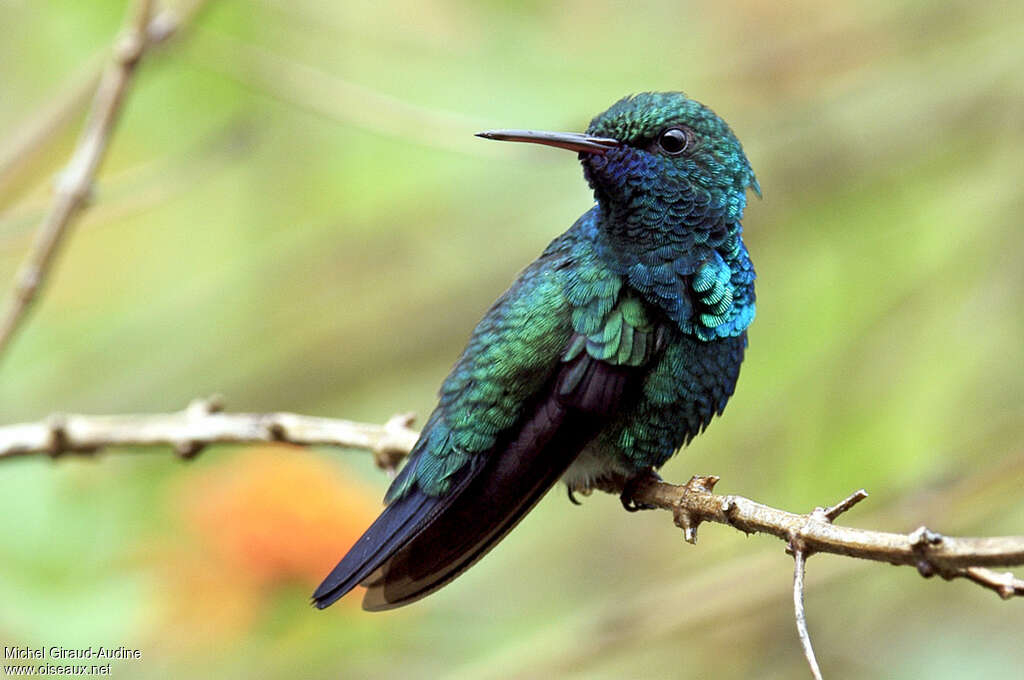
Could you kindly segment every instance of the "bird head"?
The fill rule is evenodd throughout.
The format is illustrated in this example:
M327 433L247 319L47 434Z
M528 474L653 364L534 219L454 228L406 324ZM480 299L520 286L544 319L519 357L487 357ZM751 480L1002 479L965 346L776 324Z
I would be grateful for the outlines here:
M486 138L537 143L578 151L587 178L603 211L619 229L632 224L638 233L684 225L694 229L708 228L715 224L739 222L745 207L748 187L760 195L760 189L752 169L739 141L725 122L706 106L678 92L638 94L624 98L592 120L586 133L556 133L516 130L502 130L479 133Z
M599 201L611 204L629 203L639 193L653 193L672 202L680 194L694 193L697 200L702 201L707 193L713 202L724 201L741 213L747 187L759 194L760 189L748 160L739 141L726 123L710 109L678 92L664 93L643 93L624 98L592 120L587 131L587 135L617 139L621 144L602 153L581 154L586 175Z

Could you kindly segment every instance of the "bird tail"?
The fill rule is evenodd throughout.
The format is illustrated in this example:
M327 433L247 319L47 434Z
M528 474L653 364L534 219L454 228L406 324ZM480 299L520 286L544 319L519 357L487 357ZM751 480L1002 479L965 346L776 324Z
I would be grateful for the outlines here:
M441 588L476 562L503 538L558 480L578 454L591 432L583 433L569 421L576 420L554 399L547 400L501 451L494 450L477 457L449 492L443 497L429 496L417 488L391 503L313 594L313 603L319 608L327 607L359 584L367 586L362 608L372 611L390 609L409 604Z
M312 595L317 608L327 607L359 584L367 587L362 607L373 612L407 605L439 589L475 563L503 538L559 479L614 410L635 371L595 361L584 354L563 365L544 396L514 432L490 450L471 456L471 462L453 476L453 486L443 495L432 497L411 483L409 490L391 503ZM407 482L421 452L415 451L394 484Z

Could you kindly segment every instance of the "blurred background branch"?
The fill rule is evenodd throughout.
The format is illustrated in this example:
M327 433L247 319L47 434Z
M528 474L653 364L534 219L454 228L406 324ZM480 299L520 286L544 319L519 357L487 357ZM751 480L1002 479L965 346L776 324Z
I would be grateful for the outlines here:
M84 59L79 67L51 97L0 139L0 205L10 199L12 194L18 190L30 172L61 138L65 129L78 119L89 103L98 95L97 86L106 71L111 60L112 45L106 45L89 57ZM206 5L209 0L186 0L171 7L164 7L155 12L146 31L148 39L145 49L149 50L173 38L179 38ZM128 19L138 18L139 14L136 10Z
M182 17L170 10L154 11L156 0L137 0L132 7L124 30L115 42L109 63L99 80L88 117L72 157L57 178L53 199L38 228L30 251L18 272L4 309L0 314L0 358L28 312L45 280L65 234L78 213L89 201L96 175L103 160L136 68L147 50L165 41L177 31ZM91 72L91 67L86 67L83 75L76 76L67 91L60 94L25 131L14 136L0 157L0 186L7 182L20 166L24 165L55 131L70 118L70 113L80 105L96 78ZM193 14L201 5L194 1L187 14Z

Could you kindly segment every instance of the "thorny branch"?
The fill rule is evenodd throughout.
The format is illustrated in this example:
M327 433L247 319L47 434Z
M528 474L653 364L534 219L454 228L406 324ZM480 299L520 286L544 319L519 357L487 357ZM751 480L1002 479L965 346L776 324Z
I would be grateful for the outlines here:
M99 82L86 123L69 163L60 174L53 199L38 229L32 246L16 277L9 299L0 319L0 354L9 343L42 286L60 244L74 218L87 205L96 174L103 159L136 67L148 48L165 40L173 34L179 25L177 16L168 12L154 12L154 0L136 0L125 30L115 44L111 61Z
M838 508L853 504L848 500L821 513L797 514L770 507L740 496L715 494L711 491L720 478L713 476L695 476L682 486L658 481L648 481L637 490L636 500L673 512L678 526L684 529L688 541L695 542L697 525L705 521L725 524L748 533L767 533L787 541L796 538L802 542L807 556L818 551L899 565L915 566L924 577L939 575L946 579L967 578L994 590L1004 599L1023 594L1024 581L1005 575L994 575L986 567L1003 566L1019 566L1024 564L1024 536L981 538L961 538L947 537L921 527L908 535L874 531L834 525L831 520ZM978 578L978 568L983 569L984 578Z

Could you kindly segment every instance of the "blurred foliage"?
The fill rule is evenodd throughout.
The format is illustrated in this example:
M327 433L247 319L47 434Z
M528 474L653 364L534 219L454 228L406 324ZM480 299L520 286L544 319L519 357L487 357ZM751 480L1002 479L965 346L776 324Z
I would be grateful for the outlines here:
M289 410L381 422L398 410L430 411L435 390L475 321L518 271L592 202L572 154L476 141L470 134L484 127L575 129L627 92L681 88L723 114L744 142L766 195L747 209L746 233L759 276L759 310L740 384L724 418L665 468L666 478L682 481L694 472L721 474L721 488L794 510L829 504L863 484L874 496L844 521L904 532L922 523L953 534L1021 533L1024 525L1024 324L1020 170L1024 128L1024 4L1017 2L654 2L474 3L445 0L332 3L309 0L211 0L186 36L144 64L100 178L95 203L76 225L40 304L0 365L0 422L35 420L53 411L126 412L178 410L194 397L222 391L237 410ZM186 466L165 453L102 456L97 462L26 460L4 464L0 512L0 636L5 644L124 645L143 649L143 662L114 662L120 677L304 677L803 677L789 599L790 562L778 542L707 526L697 549L685 545L661 512L629 517L611 497L592 497L578 510L555 492L490 556L448 589L408 610L369 616L348 600L323 613L307 607L308 592L374 515L387 481L364 454L263 447L257 451L215 448ZM1024 608L969 585L928 583L910 571L819 556L810 562L808 615L822 666L833 677L1019 677ZM126 12L123 0L0 1L0 162L43 111L73 106L37 153L0 168L0 286L11 280L47 202L52 178L70 152L82 115L69 94L87 84Z

